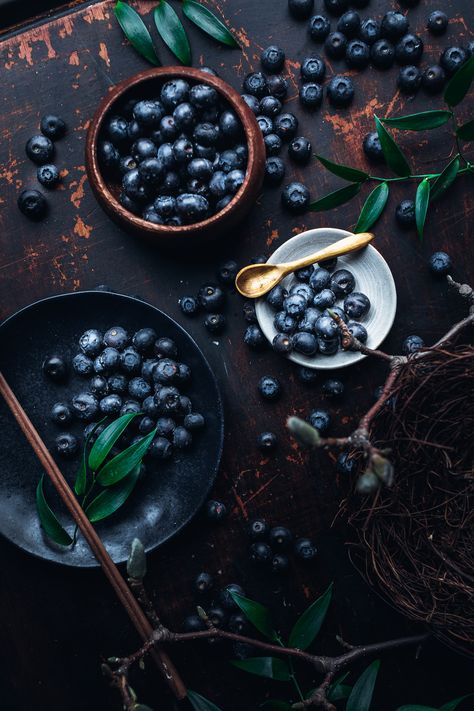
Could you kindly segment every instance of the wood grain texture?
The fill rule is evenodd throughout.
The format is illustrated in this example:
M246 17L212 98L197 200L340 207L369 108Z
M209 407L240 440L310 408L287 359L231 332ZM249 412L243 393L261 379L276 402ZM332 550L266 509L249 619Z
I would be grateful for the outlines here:
M96 203L86 179L84 164L85 135L93 112L109 86L145 68L145 63L127 44L114 19L111 1L82 5L3 38L0 43L0 203L0 314L2 318L38 298L106 283L114 290L142 296L180 321L198 341L214 367L223 392L227 425L224 459L214 495L229 504L230 519L223 527L211 528L197 519L181 537L151 557L149 582L166 622L176 626L193 607L191 580L203 568L215 574L220 584L242 582L250 596L266 602L276 611L284 632L298 612L334 578L336 598L321 637L321 648L328 652L336 650L335 633L355 642L373 641L413 631L412 627L364 585L347 560L344 529L331 527L344 488L329 456L309 457L286 436L283 423L288 414L306 415L312 407L330 405L336 433L348 433L382 378L383 366L368 360L341 374L348 392L337 405L325 403L318 386L306 390L297 380L294 367L269 353L253 354L242 343L241 299L235 293L229 296L227 332L217 339L208 337L199 319L185 322L176 304L180 294L193 293L202 282L213 277L215 265L223 257L236 257L243 266L257 253L269 253L290 236L307 228L327 225L349 229L355 224L365 191L347 205L334 211L290 218L280 210L278 189L265 190L248 218L223 241L219 254L206 248L201 261L182 263L128 237L108 219ZM79 711L120 708L115 695L106 686L99 669L101 657L129 652L138 642L114 596L98 572L65 571L25 556L5 541L0 541L0 670L3 706L17 710ZM396 68L383 74L370 69L356 77L356 99L350 111L334 111L325 103L321 112L307 113L297 105L299 61L317 47L308 40L304 25L288 18L285 0L209 0L208 5L222 11L242 44L242 52L223 48L190 27L194 65L211 64L235 88L258 62L259 50L274 41L286 50L292 97L286 106L299 114L302 134L311 138L316 152L364 168L361 139L373 127L372 114L392 115L440 106L440 99L405 99L396 90ZM396 202L415 193L412 185L396 186L385 215L376 228L377 246L392 268L399 295L397 318L385 345L389 351L397 351L403 336L417 332L428 341L436 339L462 311L460 303L429 276L425 260L434 249L447 249L454 259L456 278L474 281L474 253L472 237L473 192L465 176L429 212L423 245L414 234L397 231L392 215ZM411 652L394 653L384 661L374 711L389 711L407 702L437 705L472 690L466 662L438 645L430 646L416 662ZM279 690L229 668L222 650L195 646L178 650L173 656L189 686L213 698L226 711L254 711L266 692L274 697ZM246 521L261 514L274 523L289 524L298 535L311 535L320 546L320 561L306 569L296 565L287 581L272 580L251 568L246 555ZM16 199L21 187L35 185L35 167L24 157L25 140L37 130L41 114L58 111L70 125L68 135L57 144L57 162L63 173L63 186L50 195L51 212L43 223L31 224L17 210ZM470 0L448 0L443 4L451 18L448 35L437 40L424 33L426 62L435 62L443 46L471 40L473 9ZM409 156L422 173L435 167L449 152L446 128L427 133L399 134ZM303 179L315 199L342 183L316 164L302 170L288 165L288 178ZM172 708L153 668L133 681L143 701L160 710ZM260 376L267 373L280 376L285 394L277 405L262 403L255 387ZM257 454L254 437L262 430L273 430L280 436L278 454L270 459ZM427 0L409 14L411 25L422 32L428 12L440 4L434 0ZM369 12L379 17L389 6L382 0L372 0ZM461 120L473 112L467 100L459 109ZM136 2L137 8L148 14L154 2ZM170 54L160 45L162 63L174 63ZM345 68L328 62L329 75Z

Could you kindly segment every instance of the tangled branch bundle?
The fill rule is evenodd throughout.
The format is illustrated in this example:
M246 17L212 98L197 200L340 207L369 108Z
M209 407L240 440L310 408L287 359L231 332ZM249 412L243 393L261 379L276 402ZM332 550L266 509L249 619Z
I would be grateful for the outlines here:
M466 345L448 349L438 348L426 353L423 358L411 360L400 370L391 400L372 423L372 438L380 448L390 447L392 461L396 462L396 475L392 487L380 489L375 498L365 499L350 516L361 545L364 573L371 583L376 584L398 609L414 620L428 623L434 634L447 643L467 653L473 653L474 631L474 549L473 541L474 451L474 348Z

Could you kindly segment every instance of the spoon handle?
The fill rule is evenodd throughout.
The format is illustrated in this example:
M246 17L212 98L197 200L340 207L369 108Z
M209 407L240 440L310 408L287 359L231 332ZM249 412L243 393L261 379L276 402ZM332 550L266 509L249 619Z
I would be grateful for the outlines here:
M364 233L352 234L310 255L291 262L279 265L280 267L284 267L286 272L292 272L298 269L306 267L323 260L333 258L363 248L374 239L374 234L366 232Z

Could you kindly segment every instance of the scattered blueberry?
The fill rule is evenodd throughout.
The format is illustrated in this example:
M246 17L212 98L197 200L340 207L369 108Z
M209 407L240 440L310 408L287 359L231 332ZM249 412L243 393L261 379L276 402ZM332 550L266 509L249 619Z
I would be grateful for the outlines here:
M50 416L52 421L56 424L62 427L66 426L71 424L73 418L73 414L71 409L67 403L62 402L58 402L53 405Z
M300 136L292 140L289 145L288 152L290 158L296 163L303 165L307 165L311 159L312 149L310 141L304 137Z
M288 8L291 15L297 19L306 19L310 16L314 6L314 0L288 0Z
M276 156L272 156L267 158L265 162L265 181L268 185L275 186L279 185L284 179L286 170L284 161L280 157Z
M313 560L317 554L317 550L311 540L307 538L301 538L296 540L294 548L296 556L300 559L307 562Z
M275 45L272 45L263 50L260 57L261 63L265 70L270 73L278 73L283 67L285 60L285 54L282 49Z
M324 434L328 429L330 425L331 419L329 414L326 410L316 409L311 412L309 417L309 421L312 426L319 431L320 434Z
M66 362L63 357L56 355L45 357L42 366L43 373L50 379L55 382L64 382L66 379L68 374L68 370Z
M352 10L348 10L342 14L337 23L337 30L343 34L349 39L357 37L360 30L361 22L360 16L356 11Z
M226 518L227 514L227 509L225 505L221 502L216 500L210 500L206 503L205 510L206 516L210 521L217 522L221 522Z
M293 536L289 529L283 526L275 526L269 531L269 535L268 539L271 546L274 550L287 550L291 545L293 541Z
M224 330L226 323L225 317L221 314L208 314L204 321L204 325L209 332L215 334L219 334Z
M351 475L356 468L357 467L357 463L356 459L352 458L349 453L345 452L341 452L336 461L336 469L340 474L347 475Z
M403 341L402 346L402 351L405 355L409 355L415 353L424 347L424 341L420 336L416 335L410 335Z
M258 324L250 324L245 331L243 339L245 344L251 348L259 350L265 347L267 343L266 338Z
M268 535L270 529L267 522L263 519L256 519L250 522L249 529L249 535L251 539L256 541L259 540L266 539Z
M408 33L401 38L395 47L395 57L397 62L402 65L417 64L421 59L424 47L422 39L418 36L411 33Z
M272 451L276 448L277 442L277 438L275 434L271 432L263 432L258 435L257 440L257 445L259 449L263 452L267 453Z
M441 66L445 71L447 76L451 77L468 58L468 53L464 48L453 46L445 49L441 54L439 62Z
M271 565L273 573L280 574L287 572L289 568L289 560L287 556L283 554L277 554L272 557Z
M371 47L371 51L370 55L372 64L377 68L383 70L389 69L393 65L395 58L395 49L392 43L385 38L381 38L374 43Z
M46 214L48 210L48 204L46 199L42 193L35 189L25 189L19 194L17 202L18 207L23 214L30 219L36 221L41 220Z
M209 593L213 589L214 583L212 576L206 572L201 572L196 578L194 582L194 588L197 593L201 595Z
M60 139L66 132L66 125L63 119L55 115L50 114L42 117L40 123L40 129L44 136L45 136L53 141Z
M400 227L404 229L410 229L415 226L416 222L415 215L415 206L414 201L406 199L401 201L396 208L395 215L397 221Z
M429 266L430 270L434 275L439 276L443 276L447 274L452 268L452 261L450 256L445 252L440 251L432 254L429 260Z
M55 442L56 446L56 450L59 455L65 458L73 458L78 451L79 447L79 442L76 436L71 433L62 433L57 436Z
M299 214L305 212L309 205L310 201L310 194L308 188L303 183L297 182L290 182L284 189L282 193L282 204L290 213Z
M308 108L316 108L320 107L322 102L323 96L323 91L321 85L317 83L312 82L302 84L299 93L300 100L303 105Z
M445 70L439 65L431 65L424 70L421 79L422 88L429 94L436 94L441 92L445 86L446 78Z
M273 553L271 548L266 542L262 541L257 541L252 543L249 550L250 558L253 562L259 564L268 565L273 557Z
M343 395L344 391L344 384L339 380L331 378L324 381L322 385L322 393L330 397L339 397Z
M349 77L341 75L336 75L331 80L327 88L327 95L330 102L334 107L340 108L349 106L352 102L354 97L354 85L352 79Z
M381 144L377 132L369 132L365 137L363 141L363 148L364 152L368 159L374 163L380 163L384 161L384 157Z
M447 29L448 23L448 16L442 10L436 10L431 12L428 18L427 24L427 28L432 34L437 36L445 33Z
M335 60L342 59L345 55L346 48L347 44L347 39L345 35L340 32L336 31L330 33L326 38L324 44L324 48L326 53L328 57Z
M281 393L281 387L279 382L277 379L270 376L263 376L260 380L258 385L258 389L260 394L264 399L269 400L277 400Z
M330 22L326 16L320 15L315 15L310 18L308 29L309 27L309 33L312 39L316 42L323 42L328 35L330 31Z
M414 94L419 88L422 82L422 75L420 70L415 65L409 65L401 68L399 72L397 83L398 86L401 91L406 94Z

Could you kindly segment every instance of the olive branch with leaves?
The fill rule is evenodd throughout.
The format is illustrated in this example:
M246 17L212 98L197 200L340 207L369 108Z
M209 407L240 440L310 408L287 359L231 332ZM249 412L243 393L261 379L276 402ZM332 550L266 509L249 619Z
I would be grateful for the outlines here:
M453 110L467 95L474 77L474 55L458 69L447 84L444 94L444 99L447 109L430 110L399 117L385 118L374 117L376 129L386 164L398 177L380 177L352 167L334 162L321 156L316 156L325 168L335 175L351 182L347 185L328 194L312 203L308 209L315 211L323 211L337 207L347 202L357 195L364 184L374 182L378 183L365 200L354 231L359 232L368 231L380 217L388 201L391 183L414 180L418 181L415 199L415 214L417 231L420 239L423 239L423 231L429 204L437 199L453 184L457 177L465 173L474 174L474 165L463 154L462 143L474 140L474 118L459 126ZM389 126L402 130L418 131L435 129L448 123L452 122L455 154L442 171L425 174L413 174L409 162L401 149L385 126Z

